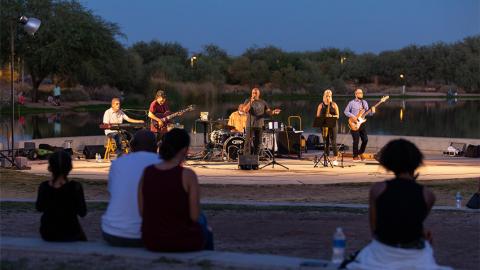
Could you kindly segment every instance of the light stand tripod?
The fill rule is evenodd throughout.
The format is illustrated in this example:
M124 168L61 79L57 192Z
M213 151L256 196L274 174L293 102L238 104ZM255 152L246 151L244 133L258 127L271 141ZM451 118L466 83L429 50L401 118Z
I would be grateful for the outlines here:
M280 166L288 170L289 170L289 168L276 161L275 156L276 137L275 135L278 129L278 122L273 122L269 122L269 127L271 123L271 125L273 133L273 140L271 152L272 152L272 160L268 163L260 168L261 169L262 169L270 165L272 165L272 168L274 168L275 164Z

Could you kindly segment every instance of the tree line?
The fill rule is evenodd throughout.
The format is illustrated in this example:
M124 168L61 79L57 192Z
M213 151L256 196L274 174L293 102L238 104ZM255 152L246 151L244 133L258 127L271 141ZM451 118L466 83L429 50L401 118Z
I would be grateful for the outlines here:
M412 45L398 50L385 51L378 54L368 53L359 54L347 49L325 48L317 51L287 52L273 46L247 48L240 56L229 56L225 50L214 44L205 45L202 50L192 55L182 44L157 41L138 42L127 48L119 42L124 36L117 24L106 21L81 5L78 1L28 0L2 0L0 15L1 30L0 35L0 60L3 67L10 63L10 26L13 18L23 15L40 18L43 24L33 38L15 27L15 60L23 62L32 82L32 100L37 101L37 89L47 77L66 85L80 84L86 87L109 85L128 93L149 93L154 81L177 82L210 82L216 85L266 85L292 93L300 90L311 93L331 86L340 92L346 90L349 83L360 84L377 83L387 85L415 85L427 87L449 85L470 93L480 93L480 35L472 36L451 44L441 42L425 46Z

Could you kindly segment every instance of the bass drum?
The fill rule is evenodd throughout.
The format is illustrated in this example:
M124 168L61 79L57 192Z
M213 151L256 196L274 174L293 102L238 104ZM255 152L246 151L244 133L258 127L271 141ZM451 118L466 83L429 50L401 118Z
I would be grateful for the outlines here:
M226 141L231 135L230 131L221 129L222 130L215 130L211 132L210 137L210 141L215 144L219 144L221 145L225 143Z
M234 161L238 159L239 150L243 149L243 146L245 142L245 138L238 136L232 136L225 141L223 148L223 150L228 160Z

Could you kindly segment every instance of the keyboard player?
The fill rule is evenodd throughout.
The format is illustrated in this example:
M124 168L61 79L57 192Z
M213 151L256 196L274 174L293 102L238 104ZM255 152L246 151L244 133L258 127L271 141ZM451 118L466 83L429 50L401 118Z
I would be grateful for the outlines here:
M105 111L103 118L103 124L122 124L123 120L132 123L144 123L144 121L142 120L133 119L127 116L120 108L120 98L113 98L111 102L111 108ZM114 139L116 144L116 153L118 158L123 152L122 145L122 134L118 131L120 130L105 129L105 134L110 138Z

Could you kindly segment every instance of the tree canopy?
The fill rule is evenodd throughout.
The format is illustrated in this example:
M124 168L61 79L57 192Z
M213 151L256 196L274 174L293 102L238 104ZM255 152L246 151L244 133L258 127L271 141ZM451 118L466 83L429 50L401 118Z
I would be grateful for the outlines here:
M192 54L179 43L163 42L158 40L137 42L130 47L124 47L118 40L124 37L117 25L106 21L85 8L76 0L1 0L0 60L3 67L10 62L10 34L9 27L14 19L22 15L36 17L43 21L39 31L32 37L25 34L18 24L14 24L16 61L21 58L32 80L33 90L32 98L36 102L38 87L48 76L67 84L80 84L93 87L107 84L127 92L147 93L153 80L172 82L190 82L239 85L267 85L291 92L302 90L313 92L329 87L344 91L347 83L364 84L375 82L388 85L454 85L468 92L480 92L480 36L473 36L452 44L437 43L426 46L411 45L399 50L382 52L378 54L368 53L358 54L348 49L324 48L317 51L287 52L274 46L248 48L240 56L229 56L225 50L214 44L206 44L199 53ZM399 74L404 74L404 79L400 78Z

